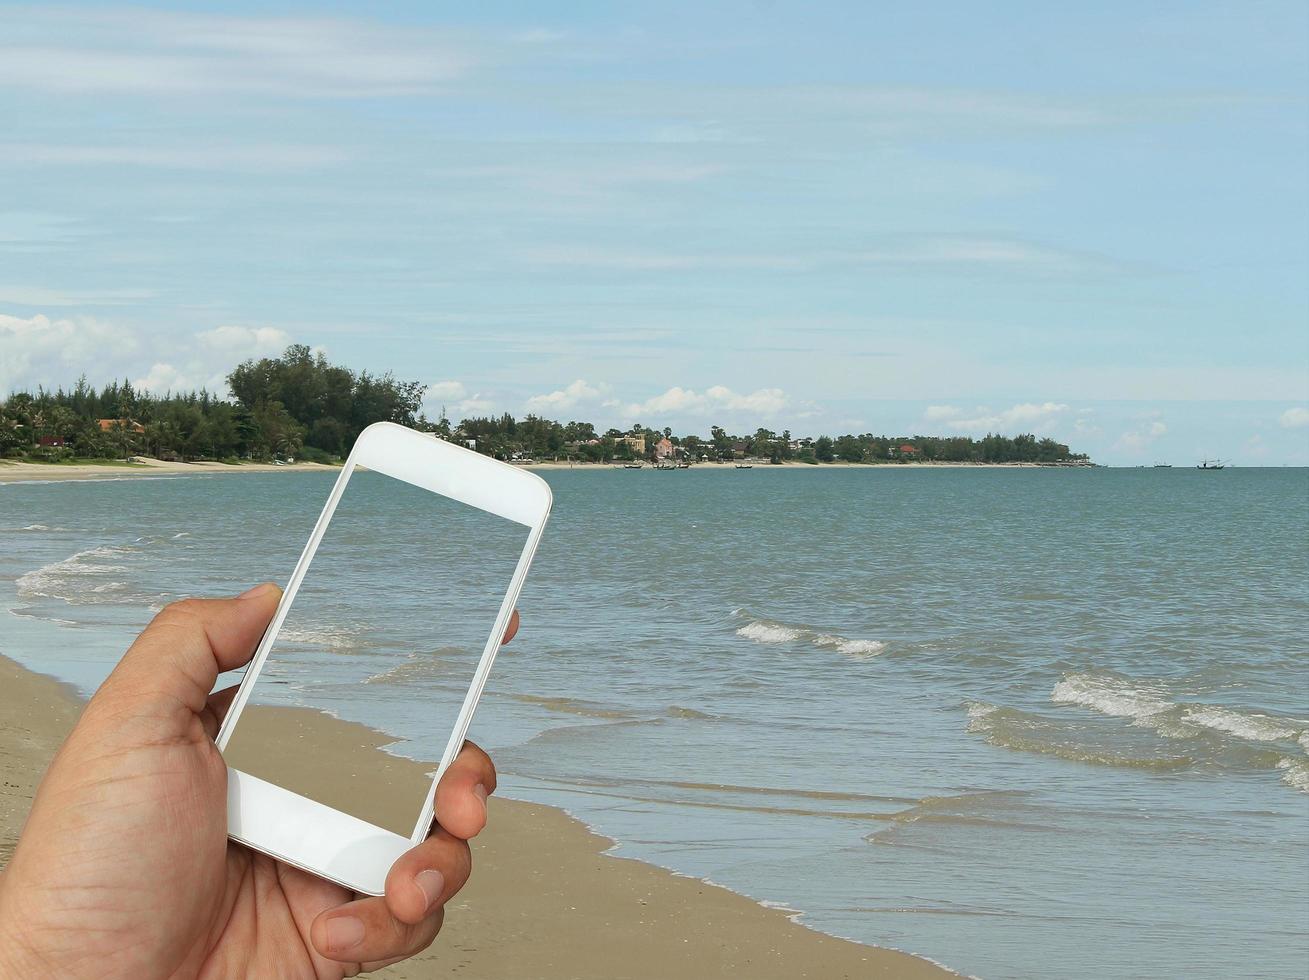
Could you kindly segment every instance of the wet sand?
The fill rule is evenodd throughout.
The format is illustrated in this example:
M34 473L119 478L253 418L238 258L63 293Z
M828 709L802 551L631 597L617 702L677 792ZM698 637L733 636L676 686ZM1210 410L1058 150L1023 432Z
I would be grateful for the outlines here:
M792 922L783 911L768 909L724 889L637 862L605 856L612 843L558 809L492 797L488 830L474 843L474 875L463 891L448 905L444 930L428 953L373 975L390 978L464 977L491 980L663 980L670 977L787 980L794 978L943 978L955 975L917 957L824 936ZM67 686L0 658L0 865L8 860L41 774L81 707ZM431 768L380 751L387 738L366 728L305 709L264 708L242 718L270 737L328 746L318 767L298 777L328 803L341 766L366 773ZM383 778L376 792L388 792Z

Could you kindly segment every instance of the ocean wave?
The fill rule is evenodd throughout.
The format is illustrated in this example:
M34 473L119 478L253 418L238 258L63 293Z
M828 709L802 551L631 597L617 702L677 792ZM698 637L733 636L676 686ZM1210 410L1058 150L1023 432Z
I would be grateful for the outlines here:
M714 720L717 716L695 709L676 705L672 705L667 708L665 714L669 717L690 720Z
M473 665L454 662L456 658L468 658L467 652L458 648L449 647L422 653L409 653L398 663L386 670L369 676L363 683L368 684L388 685L439 684L457 681L466 687L473 677Z
M1278 769L1283 771L1282 779L1286 784L1303 793L1309 793L1309 761L1285 757L1276 763Z
M0 528L0 530L17 533L26 532L64 532L69 529L66 528L36 523L24 526Z
M27 600L46 598L58 599L73 604L91 604L121 601L127 588L126 582L107 578L128 570L121 562L131 556L137 550L129 546L100 546L77 552L62 560L45 565L19 576L15 581L18 597Z
M1073 704L1089 708L1101 714L1129 719L1132 725L1151 729L1165 737L1177 739L1195 737L1206 732L1231 736L1248 742L1263 743L1296 741L1309 751L1309 722L1258 711L1245 711L1225 706L1175 700L1168 697L1166 690L1158 683L1131 680L1109 672L1076 672L1068 675L1056 684L1050 696L1054 704Z
M293 627L283 626L278 635L277 640L313 646L324 647L334 651L356 650L366 645L360 635L361 631L357 627L334 626L306 627L301 626Z
M1175 707L1160 688L1142 684L1138 685L1112 675L1102 675L1083 672L1068 675L1056 684L1050 698L1055 704L1077 704L1107 715L1129 718L1138 721L1150 718Z
M1117 737L1111 732L1096 733L1083 726L985 702L972 702L966 706L969 719L966 731L983 737L989 744L1013 750L1052 756L1070 761L1116 768L1132 768L1154 770L1174 770L1188 767L1198 761L1190 754L1167 749L1162 744L1149 742L1144 734L1134 739Z
M736 630L737 635L762 643L774 644L794 642L800 638L801 634L800 630L782 625L755 621L741 627Z
M882 641L866 638L851 638L809 627L760 618L749 617L743 610L737 609L732 614L738 618L749 618L748 622L736 629L737 635L758 643L775 645L799 643L808 643L818 648L832 650L850 657L861 658L876 656L884 650L886 645Z

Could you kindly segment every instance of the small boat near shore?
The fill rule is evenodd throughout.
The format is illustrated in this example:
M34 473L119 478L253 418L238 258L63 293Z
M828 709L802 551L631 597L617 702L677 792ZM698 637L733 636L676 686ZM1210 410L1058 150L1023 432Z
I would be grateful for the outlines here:
M631 463L624 463L622 466L623 469L636 470L643 469L644 463L642 462L635 462Z
M753 469L753 464L739 464L735 464L735 468L739 470L744 469Z

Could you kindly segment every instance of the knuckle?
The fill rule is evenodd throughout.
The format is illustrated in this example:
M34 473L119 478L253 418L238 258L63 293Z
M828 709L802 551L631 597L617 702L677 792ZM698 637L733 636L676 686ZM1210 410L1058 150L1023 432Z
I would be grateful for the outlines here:
M163 608L156 618L157 623L174 624L192 623L199 619L202 606L202 600L189 597L169 603Z

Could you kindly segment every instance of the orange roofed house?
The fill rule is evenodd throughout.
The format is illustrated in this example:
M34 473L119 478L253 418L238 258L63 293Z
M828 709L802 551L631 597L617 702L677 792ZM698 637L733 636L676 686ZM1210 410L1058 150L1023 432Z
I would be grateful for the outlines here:
M674 447L670 440L666 437L662 437L654 444L654 454L657 459L664 459L672 456L674 452Z
M145 430L143 425L129 419L113 419L105 418L96 420L101 432L107 432L122 428L135 434L143 434Z

